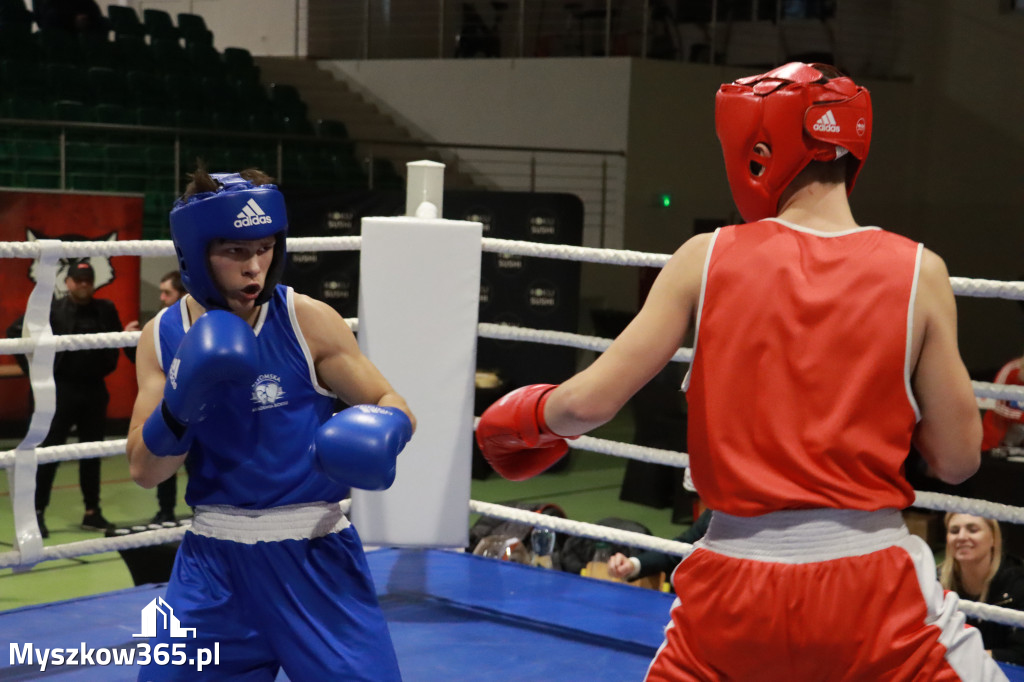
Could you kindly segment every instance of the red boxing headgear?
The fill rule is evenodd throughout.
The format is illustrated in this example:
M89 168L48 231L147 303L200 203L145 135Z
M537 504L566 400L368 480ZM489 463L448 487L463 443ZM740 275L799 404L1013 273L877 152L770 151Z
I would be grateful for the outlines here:
M872 126L872 112L869 92L844 76L830 77L826 74L834 71L831 67L793 62L760 75L744 78L721 86L716 96L716 131L722 147L729 183L734 200L745 221L752 222L777 215L780 196L784 190L811 161L836 160L848 152L854 158L849 162L846 183L849 195L869 150ZM770 149L770 157L757 154L754 147L761 142Z

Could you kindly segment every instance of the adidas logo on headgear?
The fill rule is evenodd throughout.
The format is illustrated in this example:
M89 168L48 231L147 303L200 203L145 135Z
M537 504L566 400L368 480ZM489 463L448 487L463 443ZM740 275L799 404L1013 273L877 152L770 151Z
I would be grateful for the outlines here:
M242 210L237 216L233 224L237 228L272 223L271 217L266 215L259 205L255 201L251 197Z
M813 130L821 132L837 133L841 132L840 126L837 123L831 110L828 110L812 127Z

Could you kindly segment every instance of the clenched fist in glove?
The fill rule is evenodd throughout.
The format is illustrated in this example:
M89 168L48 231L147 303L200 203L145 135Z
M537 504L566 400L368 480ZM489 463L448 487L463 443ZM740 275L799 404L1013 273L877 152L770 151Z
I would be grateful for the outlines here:
M147 448L156 456L181 455L188 451L192 438L190 426L204 419L211 405L225 399L225 388L232 384L248 386L257 372L258 358L255 335L249 323L233 313L222 310L212 310L199 317L186 334L179 346L168 372L162 402L145 422L142 436Z
M557 386L546 384L535 384L526 386L511 392L489 407L482 415L476 431L476 439L484 457L499 474L508 480L519 481L526 480L543 472L564 456L568 450L567 438L574 439L579 436L567 437L556 434L546 425L543 415L545 403L550 393Z
M317 467L334 481L350 487L374 491L387 490L393 483L396 476L397 457L411 438L413 430L410 418L400 409L375 405L355 405L336 414L317 430L312 446Z

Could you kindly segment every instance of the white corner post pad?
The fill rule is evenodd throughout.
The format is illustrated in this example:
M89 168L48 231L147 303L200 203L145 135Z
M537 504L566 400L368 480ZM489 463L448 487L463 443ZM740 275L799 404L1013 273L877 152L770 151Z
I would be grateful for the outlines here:
M409 404L418 421L417 432L398 458L396 482L389 490L380 492L352 490L352 519L367 546L393 546L458 548L468 544L468 513L471 470L476 351L480 278L482 224L475 222L399 217L395 218L365 218L362 222L358 338L361 349Z
M443 214L443 206L444 174L445 164L427 160L407 162L407 183L405 215L409 217L430 218L440 218Z

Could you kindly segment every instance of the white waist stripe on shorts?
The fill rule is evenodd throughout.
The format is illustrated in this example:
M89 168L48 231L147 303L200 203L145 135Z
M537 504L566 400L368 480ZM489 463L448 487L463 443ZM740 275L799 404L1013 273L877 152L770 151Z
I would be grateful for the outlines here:
M896 509L869 511L837 509L782 510L755 517L740 517L714 511L706 536L694 545L734 558L795 564L825 561L866 554L899 544L909 535L900 511Z
M196 508L190 531L202 536L248 544L317 538L346 529L351 525L348 519L342 512L339 502L317 502L284 506L266 509L247 509L226 505L201 505Z

